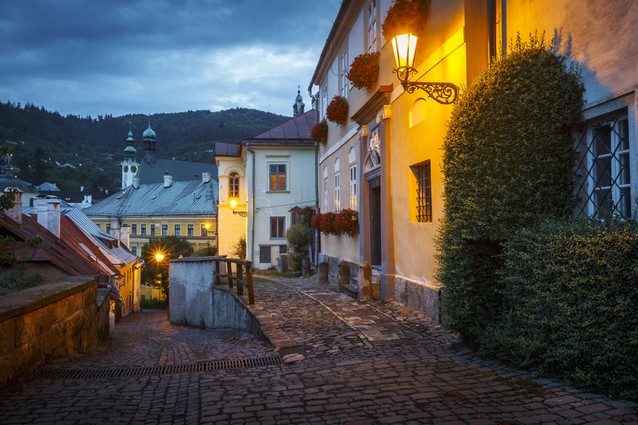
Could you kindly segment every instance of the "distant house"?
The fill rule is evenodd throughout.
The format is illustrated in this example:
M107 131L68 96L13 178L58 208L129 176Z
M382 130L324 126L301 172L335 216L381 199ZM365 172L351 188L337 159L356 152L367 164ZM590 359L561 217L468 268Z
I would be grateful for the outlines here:
M59 199L42 197L35 199L35 206L22 210L22 196L18 191L14 208L0 214L0 234L12 237L18 241L27 241L37 237L41 238L41 243L31 246L22 246L15 251L16 259L26 264L25 277L38 275L45 281L52 281L64 276L76 276L85 275L97 277L99 286L108 291L117 318L139 310L140 272L141 262L117 239L99 230L95 224L78 209L64 204Z
M246 140L241 145L215 144L215 159L217 163L219 184L219 254L232 254L233 248L243 235L246 239L247 260L252 260L254 269L267 269L277 265L277 257L287 252L286 231L296 219L295 211L304 207L316 208L316 144L311 138L311 129L316 122L316 110L304 112L300 94L294 107L295 115L292 119L257 136Z
M140 255L142 248L152 237L175 236L185 239L197 250L216 243L217 183L209 173L204 173L200 180L174 181L170 175L164 175L164 183L142 184L135 178L132 185L125 188L96 204L84 210L85 214L105 232L125 242L133 254Z

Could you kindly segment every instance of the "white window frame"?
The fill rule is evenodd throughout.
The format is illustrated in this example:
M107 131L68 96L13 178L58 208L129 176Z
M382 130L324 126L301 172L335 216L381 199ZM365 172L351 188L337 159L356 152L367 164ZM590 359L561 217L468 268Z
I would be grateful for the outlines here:
M368 53L373 53L377 51L378 37L378 33L377 4L377 0L370 0L368 4L367 13L368 17L367 28L367 42L368 44L367 49Z
M350 209L357 210L358 183L357 172L357 163L352 163L349 168L350 180L349 184L350 188L350 197L349 201Z
M334 175L334 211L338 213L341 209L340 194L340 172L336 172Z
M289 167L287 163L283 162L273 162L268 164L268 176L267 174L268 180L268 192L284 192L288 191L289 179ZM271 183L271 177L274 173L271 173L271 167L276 166L278 167L283 166L284 168L284 177L285 179L284 184L284 188L282 189L279 188L273 189ZM279 175L279 172L276 174Z
M349 65L348 50L346 49L342 54L339 59L339 63L340 73L339 72L340 79L339 84L340 82L340 89L339 91L341 96L347 99L350 86L350 82L347 78L347 73L349 69Z

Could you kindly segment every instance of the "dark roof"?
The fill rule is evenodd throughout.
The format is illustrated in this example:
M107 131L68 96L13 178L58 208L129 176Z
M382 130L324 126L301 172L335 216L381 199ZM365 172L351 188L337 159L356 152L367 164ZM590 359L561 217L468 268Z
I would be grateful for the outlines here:
M316 110L313 109L299 116L293 118L280 125L252 138L245 140L245 144L256 145L262 144L269 145L303 145L314 146L314 142L311 137L311 129L316 123Z
M95 276L100 275L106 277L101 269L89 262L75 251L66 243L58 238L38 223L36 217L23 214L21 225L4 213L0 215L0 232L4 234L11 235L21 241L32 239L39 236L43 239L42 243L34 247L25 248L20 251L21 256L31 261L45 261L49 262L61 270L71 275L77 276L84 275Z
M212 215L216 213L216 207L218 184L214 178L208 182L204 184L201 180L172 182L171 187L164 187L164 183L156 184L148 184L140 185L136 190L133 185L126 188L82 211L89 217L103 216L112 217L174 216L193 216Z
M171 175L174 181L189 181L201 179L203 173L208 172L213 176L217 176L217 171L216 164L212 163L193 162L185 161L162 159L156 159L153 164L143 161L137 175L140 179L140 183L144 184L163 183L164 179L164 175Z
M240 145L235 143L235 144L219 142L216 142L214 148L214 156L223 156L236 157L240 156Z

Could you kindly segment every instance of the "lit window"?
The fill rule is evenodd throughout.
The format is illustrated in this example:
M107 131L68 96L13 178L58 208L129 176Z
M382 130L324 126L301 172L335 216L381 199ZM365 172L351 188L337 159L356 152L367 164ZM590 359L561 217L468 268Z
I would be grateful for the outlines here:
M285 217L271 217L270 220L271 225L270 238L273 239L281 239L285 238L284 226L285 224Z
M286 164L269 164L269 191L285 191L287 182L286 179Z
M432 208L431 179L431 172L430 159L421 163L411 166L412 171L416 179L416 222L432 222Z
M356 211L357 207L357 164L352 164L349 169L350 173L350 208Z
M625 114L615 116L593 123L588 129L586 136L581 142L586 141L588 145L586 149L587 177L581 186L579 191L587 201L582 207L590 216L601 217L612 215L622 218L628 219L632 217L632 212L630 170L630 148L628 118Z
M229 175L229 198L239 198L240 180L239 174L235 172L234 172Z

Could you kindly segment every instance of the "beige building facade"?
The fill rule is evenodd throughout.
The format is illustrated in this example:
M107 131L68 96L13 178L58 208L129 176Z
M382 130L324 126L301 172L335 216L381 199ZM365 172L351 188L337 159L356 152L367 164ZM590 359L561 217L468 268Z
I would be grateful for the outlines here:
M392 0L357 0L342 3L309 86L321 119L325 118L328 104L338 94L349 102L349 121L342 126L329 122L328 141L319 150L319 203L322 213L352 206L359 212L359 236L354 238L322 234L320 260L330 263L330 272L335 276L339 262L349 262L353 281L357 280L357 268L369 262L382 298L396 299L438 317L438 297L440 285L436 280L436 242L443 213L441 162L443 142L453 105L436 103L424 90L405 91L394 71L391 41L383 38L381 27ZM595 215L601 208L611 208L619 215L631 217L636 205L636 90L638 75L634 71L638 56L632 35L637 28L638 7L630 0L610 4L596 0L582 2L543 0L432 0L425 28L417 47L413 81L453 83L461 88L471 82L520 33L523 40L536 31L550 39L556 35L557 50L570 54L573 61L581 67L586 93L583 131L574 138L580 158L577 187L579 203L577 214ZM356 89L345 76L355 56L368 52L380 52L378 80L370 90Z

